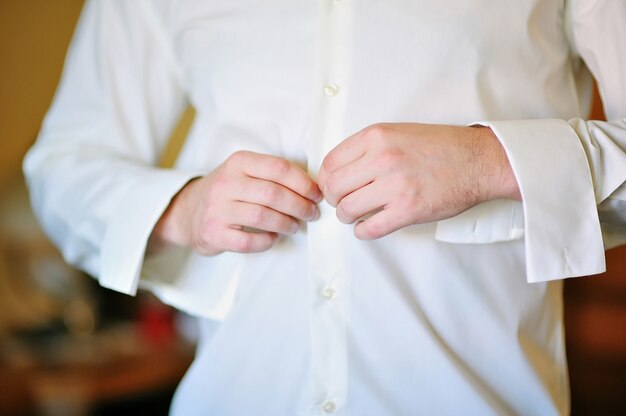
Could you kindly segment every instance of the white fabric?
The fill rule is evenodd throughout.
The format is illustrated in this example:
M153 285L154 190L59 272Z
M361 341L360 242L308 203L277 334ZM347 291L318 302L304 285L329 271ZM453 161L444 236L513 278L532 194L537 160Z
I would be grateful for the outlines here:
M62 83L37 141L24 162L34 206L48 233L59 245L68 261L98 277L103 285L132 295L139 286L151 289L165 301L201 318L202 335L196 360L177 393L172 412L181 415L320 415L330 411L342 415L483 414L565 414L569 407L562 323L561 278L604 271L601 225L612 245L626 241L626 48L626 2L591 0L390 0L152 1L94 0L87 3L68 56ZM248 256L232 253L205 258L180 249L144 260L146 238L170 199L190 178L210 171L238 149L278 155L305 166L314 178L325 154L345 137L372 123L394 121L491 125L507 151L525 202L491 201L440 223L409 227L377 241L358 241L327 204L321 203L321 218L267 252ZM193 128L173 171L155 168L171 128L188 102L198 110ZM584 121L590 103L590 69L597 79L610 122Z

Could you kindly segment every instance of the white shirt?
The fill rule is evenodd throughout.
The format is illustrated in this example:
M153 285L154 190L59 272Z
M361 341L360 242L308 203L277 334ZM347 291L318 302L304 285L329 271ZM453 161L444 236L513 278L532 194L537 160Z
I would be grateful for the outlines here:
M173 414L252 415L564 414L569 406L563 331L561 278L603 272L604 258L600 216L607 241L613 245L626 241L626 118L626 2L619 0L394 0L150 1L96 0L87 2L66 62L65 74L39 138L24 162L35 208L50 236L58 243L68 261L98 277L102 285L133 295L139 286L150 289L164 301L201 318L202 336L196 359L178 391L172 409ZM491 201L446 221L409 227L376 241L357 241L350 226L339 223L331 206L321 203L321 217L265 253L202 257L181 249L144 259L147 237L171 198L190 178L208 172L240 148L275 155L300 163L314 178L325 154L351 134L378 121L490 125L506 149L525 202ZM188 102L197 109L196 122L173 170L156 168L170 131ZM591 80L588 69L596 76L610 122L584 121L590 105Z

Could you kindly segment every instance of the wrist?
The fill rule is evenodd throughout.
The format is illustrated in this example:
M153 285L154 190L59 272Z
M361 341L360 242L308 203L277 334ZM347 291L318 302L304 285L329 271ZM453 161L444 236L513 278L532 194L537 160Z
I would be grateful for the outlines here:
M190 188L194 186L197 178L193 178L178 191L172 198L168 206L154 226L148 241L148 252L160 250L168 246L188 246L187 233L185 227L186 220L190 214L186 208L189 204L188 195L190 192Z
M495 199L508 199L521 201L521 195L517 181L505 150L500 141L490 127L477 126L473 126L475 137L475 147L477 156L477 181L479 192L479 198L482 202Z

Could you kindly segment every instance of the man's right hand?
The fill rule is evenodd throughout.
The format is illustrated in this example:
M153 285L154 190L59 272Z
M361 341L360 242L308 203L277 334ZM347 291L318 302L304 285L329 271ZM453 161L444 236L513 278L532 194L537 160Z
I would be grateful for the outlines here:
M322 195L316 183L301 169L293 163L277 157L250 152L241 151L233 154L222 164L208 175L191 181L175 196L155 227L150 238L149 249L165 244L170 244L187 247L203 255L214 255L225 251L242 252L262 252L273 246L279 234L289 235L297 232L301 222L318 219L319 211L316 204L322 200Z

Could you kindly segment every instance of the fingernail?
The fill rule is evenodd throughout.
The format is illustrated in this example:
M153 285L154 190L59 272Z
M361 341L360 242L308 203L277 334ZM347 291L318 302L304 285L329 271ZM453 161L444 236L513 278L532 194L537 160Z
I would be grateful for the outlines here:
M317 203L321 202L323 200L323 196L322 192L318 189L315 194L314 197L313 201Z
M318 207L315 204L313 207L313 212L311 216L311 221L315 221L315 220L319 219L320 215L320 211Z
M298 222L293 222L291 228L291 234L294 234L299 231L300 227L300 223Z

